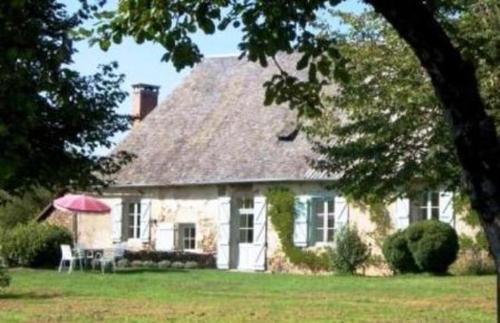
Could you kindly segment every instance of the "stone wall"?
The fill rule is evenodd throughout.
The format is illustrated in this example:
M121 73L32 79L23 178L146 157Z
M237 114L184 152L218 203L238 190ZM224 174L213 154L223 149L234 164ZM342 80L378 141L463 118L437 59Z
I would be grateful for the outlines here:
M156 237L156 229L158 225L165 222L174 223L196 223L196 251L203 252L216 252L218 201L218 196L231 196L234 200L239 196L263 196L269 188L280 184L273 184L235 185L218 186L214 185L141 189L125 189L108 191L102 200L111 206L128 199L147 198L151 200L150 242L145 243L137 239L126 240L126 247L131 250L154 249ZM78 231L81 242L95 248L100 248L112 245L112 231L110 214L90 216L79 215ZM374 239L374 232L377 227L370 219L370 214L367 209L359 205L350 204L348 211L349 224L356 226L363 238L371 247L372 255L382 258L381 247L382 239ZM268 217L267 242L267 265L269 271L303 272L304 269L291 265L283 254L278 236ZM289 183L280 185L286 185L297 195L326 193L326 188L320 183ZM73 230L72 215L59 211L54 211L47 221L62 225ZM383 275L391 273L384 264L363 269L366 274L375 275ZM460 216L456 216L455 227L459 233L474 234L477 230L472 229L463 222ZM390 218L395 219L395 204L387 205L387 211Z

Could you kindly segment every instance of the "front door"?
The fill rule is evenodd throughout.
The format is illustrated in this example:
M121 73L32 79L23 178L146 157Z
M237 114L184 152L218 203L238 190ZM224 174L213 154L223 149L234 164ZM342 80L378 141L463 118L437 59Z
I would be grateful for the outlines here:
M253 269L254 223L254 211L253 198L242 198L238 200L237 212L238 231L237 235L238 243L238 264L237 268L240 270L251 270Z

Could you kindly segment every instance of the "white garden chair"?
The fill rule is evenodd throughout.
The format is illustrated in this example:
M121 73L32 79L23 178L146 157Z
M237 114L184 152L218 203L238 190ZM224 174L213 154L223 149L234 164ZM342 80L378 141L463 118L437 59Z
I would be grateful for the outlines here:
M104 249L102 255L97 259L99 264L100 264L102 273L104 274L106 266L109 264L112 268L113 273L114 272L116 267L115 256L115 250L113 249Z
M63 269L65 263L68 263L68 273L71 273L74 267L74 263L77 262L79 266L81 271L83 270L82 259L83 258L79 255L73 255L70 245L62 245L60 246L62 255L59 267L59 271L60 273Z

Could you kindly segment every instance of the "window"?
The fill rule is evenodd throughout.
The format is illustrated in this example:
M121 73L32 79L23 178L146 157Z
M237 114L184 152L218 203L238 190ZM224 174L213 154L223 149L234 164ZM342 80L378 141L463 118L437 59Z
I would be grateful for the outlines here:
M254 209L253 202L253 198L246 198L238 200L239 212L239 243L253 243Z
M410 223L422 220L431 219L439 220L439 214L440 210L439 203L439 192L432 191L423 193L418 197L411 200Z
M128 238L140 238L141 232L141 203L139 202L135 202L131 203L128 203L128 210L127 217L128 229L127 234L128 232Z
M316 231L315 232L315 241L321 243L332 242L334 239L334 226L335 222L334 205L334 200L315 199L313 202L313 220L315 224Z
M182 250L191 250L196 249L196 231L195 224L193 223L187 223L183 224L179 224L180 242L180 246Z

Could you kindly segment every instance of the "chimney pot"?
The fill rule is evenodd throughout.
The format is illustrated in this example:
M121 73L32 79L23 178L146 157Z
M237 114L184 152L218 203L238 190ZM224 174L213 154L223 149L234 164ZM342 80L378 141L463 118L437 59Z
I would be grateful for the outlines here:
M157 105L158 103L159 86L141 83L131 85L133 89L132 102L132 117L134 120L134 126L141 122Z

